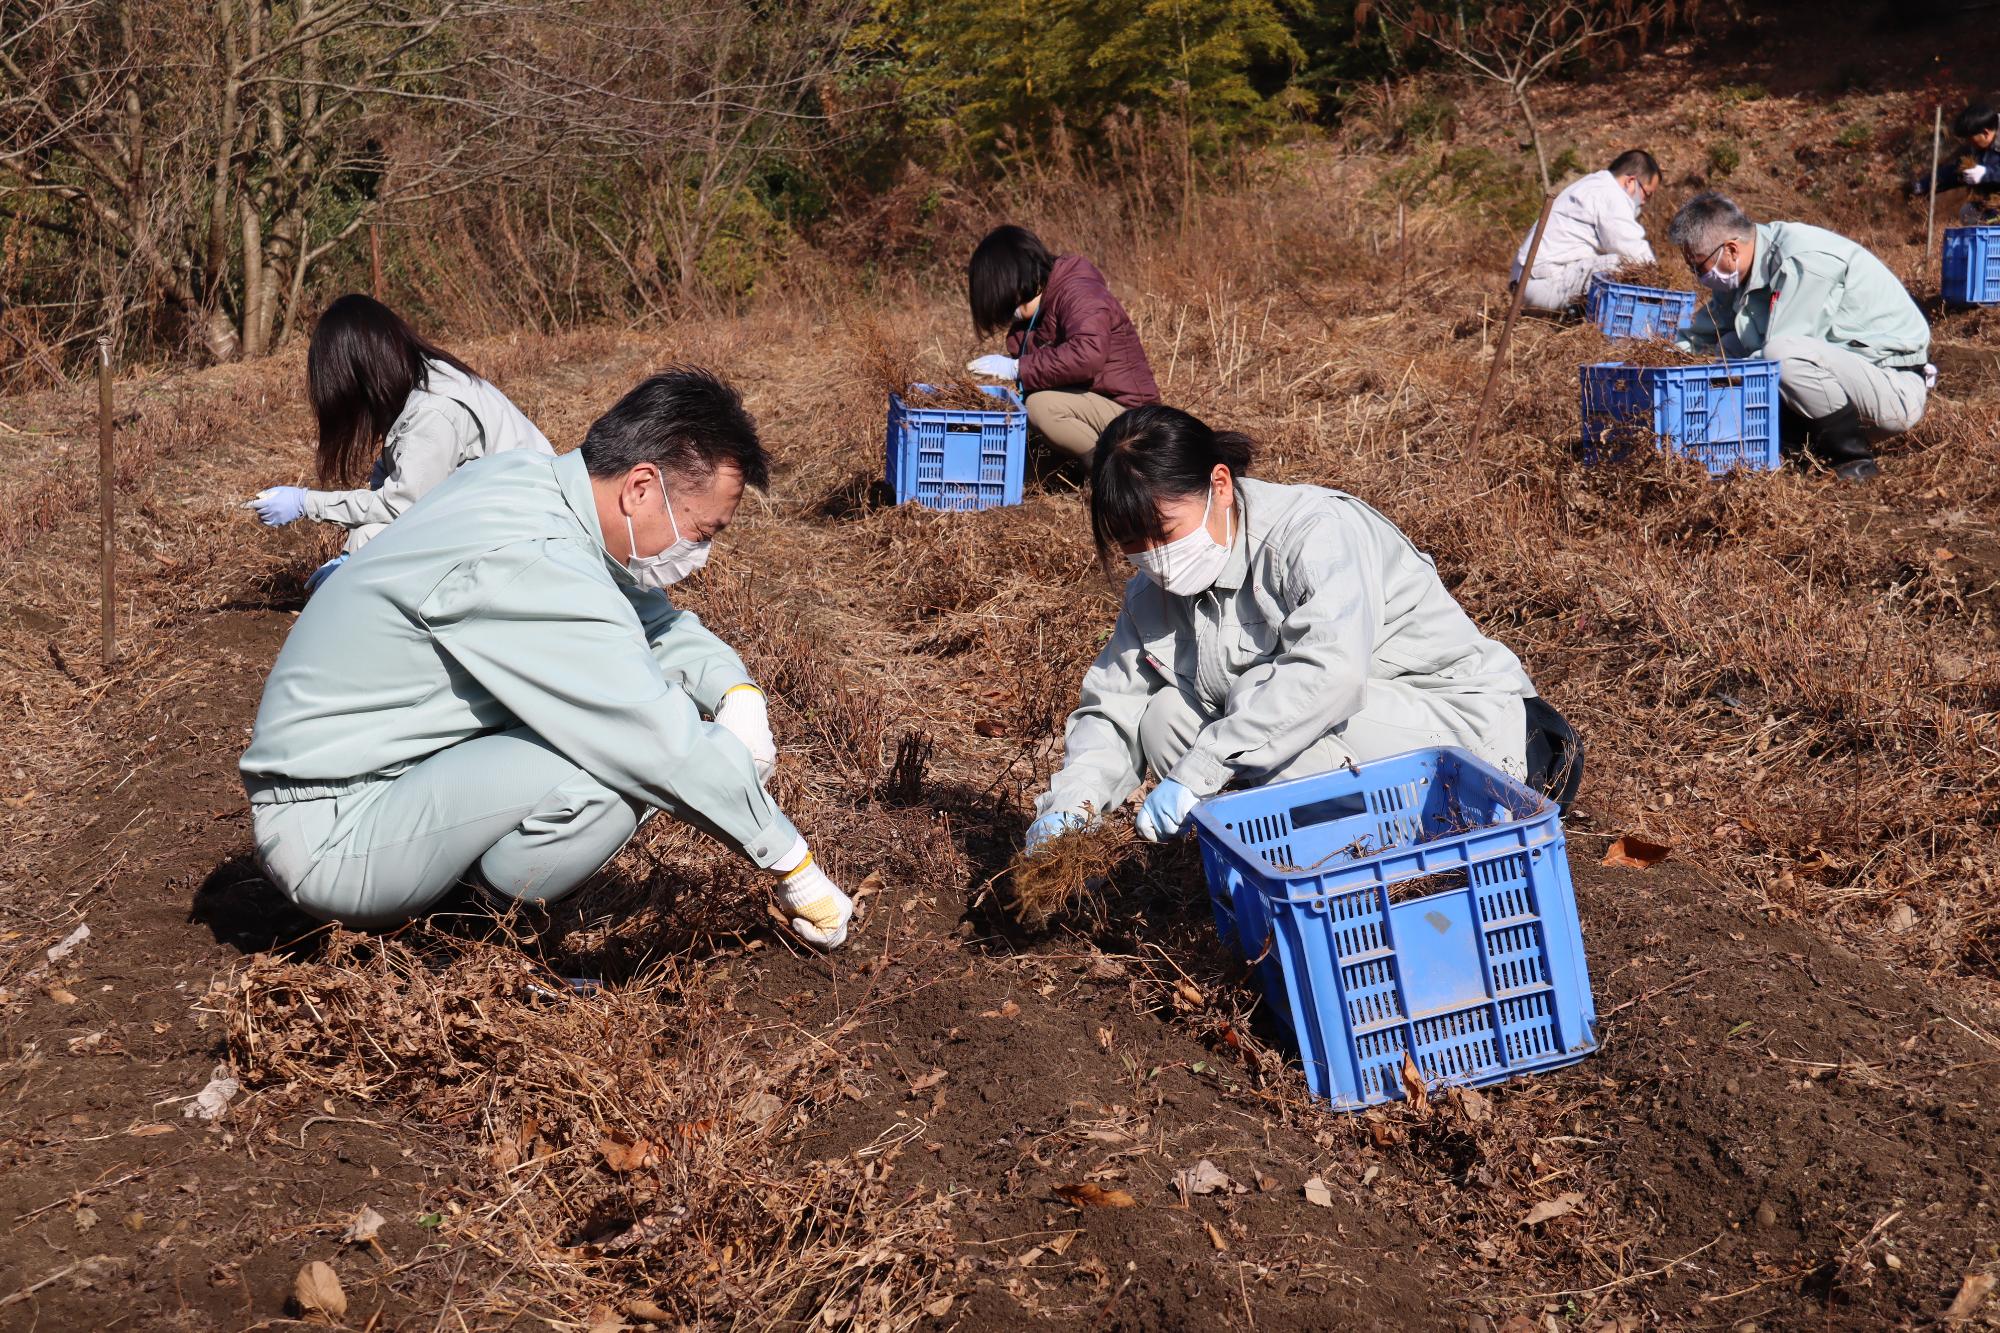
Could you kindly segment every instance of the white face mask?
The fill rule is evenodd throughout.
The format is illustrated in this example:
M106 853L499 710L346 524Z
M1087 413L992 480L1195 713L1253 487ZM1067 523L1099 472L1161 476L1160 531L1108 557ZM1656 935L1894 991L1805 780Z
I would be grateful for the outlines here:
M1723 272L1712 266L1698 276L1698 282L1707 289L1720 293L1733 292L1741 286L1741 275L1734 272Z
M1644 188L1629 180L1626 192L1634 207L1635 213L1642 211L1645 205L1646 201Z
M1207 523L1215 495L1211 486L1200 524L1183 538L1127 556L1130 562L1165 592L1180 596L1191 596L1212 586L1227 562L1233 540L1233 506L1227 520L1228 541L1219 543L1208 533Z
M682 539L670 505L666 501L663 489L663 505L674 531L675 541L657 555L643 557L636 555L636 538L630 514L626 516L628 531L628 549L633 553L625 566L640 587L662 590L690 576L705 565L709 555L711 543L705 540L698 542Z

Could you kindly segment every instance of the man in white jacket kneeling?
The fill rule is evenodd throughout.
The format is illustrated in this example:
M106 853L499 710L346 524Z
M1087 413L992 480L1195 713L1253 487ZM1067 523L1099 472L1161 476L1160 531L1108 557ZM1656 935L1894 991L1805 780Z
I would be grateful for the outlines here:
M1555 200L1531 273L1526 274L1523 301L1527 307L1550 312L1562 312L1582 300L1592 274L1611 271L1630 263L1649 264L1656 259L1639 219L1642 207L1660 185L1661 171L1650 153L1635 148L1618 155L1605 170L1586 175L1566 187ZM1517 249L1509 284L1522 283L1533 229Z

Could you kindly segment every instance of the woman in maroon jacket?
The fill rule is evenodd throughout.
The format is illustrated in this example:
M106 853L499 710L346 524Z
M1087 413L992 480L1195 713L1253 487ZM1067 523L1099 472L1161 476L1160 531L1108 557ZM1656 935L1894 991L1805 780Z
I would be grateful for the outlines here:
M1160 395L1132 321L1093 263L1079 256L1054 257L1034 234L1016 225L996 227L977 247L968 264L968 295L975 325L982 336L1006 327L1008 354L979 356L967 368L976 373L1019 382L1025 393L1029 421L1052 445L1077 458L1088 459L1103 428L1128 408L1160 403Z

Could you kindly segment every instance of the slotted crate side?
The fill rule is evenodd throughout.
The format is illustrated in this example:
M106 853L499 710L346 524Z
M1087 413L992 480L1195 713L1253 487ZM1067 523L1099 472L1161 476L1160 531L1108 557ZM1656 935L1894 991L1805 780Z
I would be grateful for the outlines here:
M1614 282L1599 276L1592 277L1586 296L1586 313L1608 336L1628 338L1667 337L1691 325L1697 302L1696 293Z
M1747 360L1672 367L1638 367L1619 362L1598 363L1579 368L1582 457L1589 464L1616 460L1635 444L1650 444L1700 463L1714 476L1738 469L1749 471L1773 470L1780 465L1778 368L1771 360Z
M1007 406L998 411L912 408L897 393L890 396L885 453L886 481L896 504L913 502L944 510L975 510L1020 503L1025 473L1026 415L1018 396L1000 385L981 388Z
M1956 304L2000 304L2000 226L1946 228L1943 241L1941 290L1944 301Z
M1343 1110L1403 1096L1402 1063L1408 1055L1428 1084L1484 1084L1572 1062L1595 1048L1595 1017L1559 818L1553 806L1463 751L1436 749L1212 799L1195 812L1213 910L1222 939L1254 965L1267 1002L1298 1043L1308 1087ZM1354 826L1357 794L1372 816L1404 820L1421 795L1427 818L1409 837L1430 839L1299 868L1297 850L1322 826L1344 837ZM1452 876L1444 890L1397 902L1397 886L1440 874ZM1498 825L1444 832L1469 813L1504 819Z

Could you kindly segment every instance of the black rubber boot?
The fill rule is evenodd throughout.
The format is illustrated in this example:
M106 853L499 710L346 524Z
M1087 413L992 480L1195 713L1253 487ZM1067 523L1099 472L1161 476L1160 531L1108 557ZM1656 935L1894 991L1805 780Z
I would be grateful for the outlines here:
M1858 484L1871 480L1880 472L1857 410L1850 403L1827 415L1810 421L1808 449L1811 456L1831 467L1842 480Z
M1811 428L1811 420L1798 410L1781 401L1779 420L1781 456L1786 459L1796 458L1805 448Z

